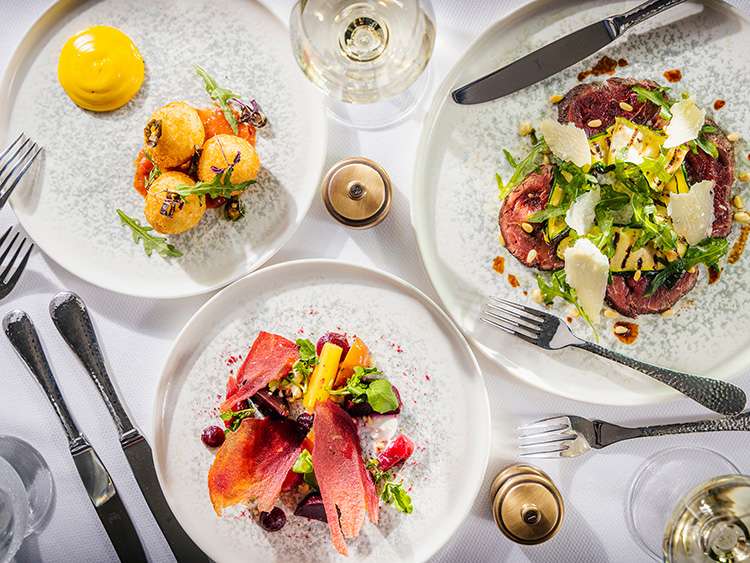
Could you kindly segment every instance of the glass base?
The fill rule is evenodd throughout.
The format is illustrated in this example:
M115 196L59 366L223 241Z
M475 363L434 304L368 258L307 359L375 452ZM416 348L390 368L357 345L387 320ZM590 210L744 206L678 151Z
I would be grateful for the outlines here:
M0 435L0 458L4 459L11 465L22 481L28 497L29 509L28 521L25 536L40 531L45 525L50 514L54 498L54 483L48 465L39 452L32 446L26 442L16 437L5 435Z
M717 476L738 473L737 467L729 460L715 451L698 447L675 447L663 451L649 458L638 470L630 486L627 504L627 519L630 532L641 548L655 560L663 561L663 544L665 529L675 508L682 499L696 487Z
M326 101L329 116L345 126L363 130L377 130L391 127L401 122L411 114L424 97L430 83L430 65L408 89L399 95L378 102L367 104L360 104L348 103L330 98Z

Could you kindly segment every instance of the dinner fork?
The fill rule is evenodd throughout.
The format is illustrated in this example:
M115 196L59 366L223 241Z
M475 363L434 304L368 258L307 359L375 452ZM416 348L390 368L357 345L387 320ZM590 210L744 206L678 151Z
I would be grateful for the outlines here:
M746 394L738 387L726 382L674 371L652 365L630 358L619 353L576 337L567 325L554 315L501 298L490 298L480 316L481 321L547 350L554 350L569 347L574 347L583 349L641 372L664 384L669 386L709 409L725 415L733 415L743 411L746 403Z
M0 274L0 299L5 298L14 288L18 282L26 266L31 253L35 245L29 241L27 246L27 238L23 237L17 245L17 242L21 234L17 231L6 246L6 242L9 238L13 228L10 226L0 238L0 268L3 268ZM23 255L16 266L16 262L24 249L26 249ZM12 251L11 259L6 260Z
M598 420L591 420L575 415L559 416L541 420L519 428L520 457L539 458L577 457L593 449L600 449L621 441L637 438L706 432L729 431L750 431L750 411L734 417L641 427L625 427Z
M44 149L22 132L0 156L0 209L2 209L20 181L29 169L39 154Z

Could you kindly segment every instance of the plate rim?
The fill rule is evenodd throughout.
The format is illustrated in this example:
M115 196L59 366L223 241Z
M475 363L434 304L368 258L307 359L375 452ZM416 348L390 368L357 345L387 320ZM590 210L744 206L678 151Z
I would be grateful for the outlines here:
M522 366L515 367L509 362L495 356L497 352L479 341L471 332L465 330L442 296L449 293L437 274L436 258L429 252L428 220L422 211L425 207L427 189L425 180L430 139L445 105L451 102L450 96L461 70L461 64L470 53L499 27L512 27L517 20L527 18L542 5L552 3L552 0L531 0L508 13L483 30L464 50L447 73L435 92L423 123L417 148L415 165L412 181L410 218L415 233L420 256L429 280L444 307L446 312L465 335L466 339L486 357L490 362L526 385L563 398L595 405L612 406L644 406L672 401L684 397L679 392L666 386L658 391L648 393L641 391L635 392L624 399L611 394L597 399L580 396L561 388L547 384L544 377L530 378L524 375ZM734 6L723 0L693 0L723 10L750 23L750 19Z
M492 442L492 418L486 382L480 365L468 341L455 322L434 300L413 284L385 270L340 259L310 258L282 262L252 272L233 282L214 295L195 312L185 324L173 341L159 374L151 414L151 428L153 460L159 484L170 508L180 522L166 489L162 466L165 461L163 436L157 435L162 424L170 382L174 376L168 377L167 373L179 358L178 344L208 310L242 284L250 283L256 277L278 275L287 268L310 267L318 268L327 267L349 269L362 274L387 281L417 299L444 322L444 326L456 340L472 366L480 384L481 403L484 411L484 421L481 427L481 441L485 446L476 449L485 453L478 459L477 474L472 492L463 500L459 510L451 512L455 515L450 534L421 553L423 557L418 561L427 561L449 543L470 515L486 478ZM207 554L218 561L223 559L214 557L221 554L210 553L195 541ZM478 443L476 439L480 433L474 433L471 442Z
M307 93L318 106L319 111L311 112L321 136L320 142L315 143L319 155L315 188L298 208L300 219L296 224L286 229L272 246L256 260L236 274L209 286L201 286L194 283L194 288L181 291L165 291L161 293L134 290L130 290L126 287L110 287L90 273L82 274L68 260L55 257L48 253L43 244L37 241L22 218L16 213L12 197L8 202L18 223L29 236L45 258L50 260L75 277L102 289L126 296L158 300L175 300L204 295L223 288L258 270L282 250L296 233L308 215L319 189L319 183L326 163L329 144L329 126L322 92L305 80ZM61 17L73 10L90 3L95 3L99 0L56 0L53 4L46 8L25 33L13 52L0 78L0 107L11 107L12 93L20 71L31 53L36 57L39 53L33 53L39 41ZM0 111L0 141L9 136L10 111ZM273 18L283 29L287 28L284 21L259 0L250 0ZM158 289L160 284L151 284L151 288ZM159 259L153 255L150 259Z

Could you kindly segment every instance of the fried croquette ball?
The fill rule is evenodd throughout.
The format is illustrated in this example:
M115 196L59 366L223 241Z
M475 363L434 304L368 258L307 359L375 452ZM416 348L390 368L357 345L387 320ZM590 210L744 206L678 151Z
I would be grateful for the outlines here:
M240 184L256 178L260 167L260 160L254 147L244 138L226 134L219 134L207 140L203 146L198 166L198 177L201 181L208 182L212 181L219 171L223 171L230 165L236 161L230 179L232 184Z
M179 234L191 229L199 223L206 210L205 198L194 195L184 197L180 196L174 191L178 186L187 185L191 186L195 183L189 176L183 173L174 171L167 171L157 177L149 187L145 200L144 214L147 221L156 231L165 234Z
M146 149L152 157L154 161L161 169L174 168L188 161L194 154L196 147L202 147L205 137L204 127L197 111L185 102L178 101L169 103L154 112L144 130L144 140Z

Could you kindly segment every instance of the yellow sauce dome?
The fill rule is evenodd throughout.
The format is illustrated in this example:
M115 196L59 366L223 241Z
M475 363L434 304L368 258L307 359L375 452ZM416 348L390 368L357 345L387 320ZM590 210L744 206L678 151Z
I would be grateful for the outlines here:
M84 109L101 112L114 110L124 105L136 95L144 81L144 62L138 50L130 38L120 30L109 26L92 26L70 37L62 48L58 64L58 79L64 90L75 103Z

